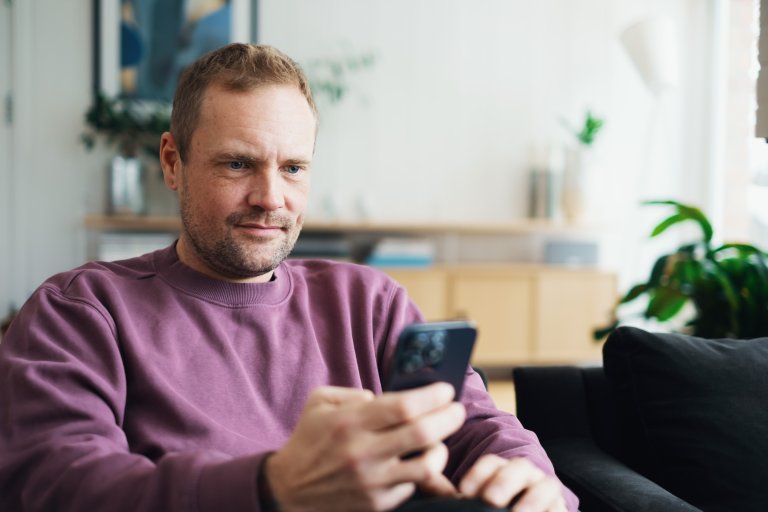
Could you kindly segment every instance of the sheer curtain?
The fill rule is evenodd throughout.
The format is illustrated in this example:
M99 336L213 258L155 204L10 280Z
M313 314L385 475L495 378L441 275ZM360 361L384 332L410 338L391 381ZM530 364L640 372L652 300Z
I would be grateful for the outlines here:
M755 96L756 101L755 137L749 141L750 175L749 200L750 222L749 231L751 240L765 249L768 244L768 0L759 0L759 16L756 28L756 61L753 60L757 77Z
M768 0L760 0L759 32L758 43L758 61L760 68L757 83L757 104L756 135L761 138L768 139Z

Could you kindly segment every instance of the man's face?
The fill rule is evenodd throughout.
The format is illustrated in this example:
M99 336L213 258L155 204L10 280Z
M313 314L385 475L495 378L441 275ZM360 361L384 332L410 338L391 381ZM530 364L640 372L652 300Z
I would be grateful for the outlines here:
M198 125L192 136L185 161L181 162L176 144L171 134L164 134L161 144L161 158L166 184L179 193L183 230L177 248L181 260L193 268L213 277L237 281L263 281L271 278L271 272L292 250L301 229L309 188L309 171L315 142L315 118L306 100L296 87L283 85L265 86L246 92L229 91L215 85L208 89L202 102Z

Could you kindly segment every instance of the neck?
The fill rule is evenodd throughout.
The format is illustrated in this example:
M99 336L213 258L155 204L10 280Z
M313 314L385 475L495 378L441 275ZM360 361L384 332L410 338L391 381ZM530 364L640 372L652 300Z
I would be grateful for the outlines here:
M235 283L260 283L269 282L272 278L274 274L274 270L252 277L238 277L222 273L212 268L204 259L200 257L193 245L183 233L176 244L176 250L179 260L186 265L194 270L214 279Z

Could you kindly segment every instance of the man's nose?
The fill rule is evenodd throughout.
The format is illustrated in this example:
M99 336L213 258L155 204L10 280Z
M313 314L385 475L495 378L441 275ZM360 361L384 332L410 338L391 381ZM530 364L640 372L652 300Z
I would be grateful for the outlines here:
M259 207L266 211L273 211L285 207L285 201L282 181L278 170L264 170L264 172L260 172L255 175L249 184L250 188L247 199L249 206L254 207Z

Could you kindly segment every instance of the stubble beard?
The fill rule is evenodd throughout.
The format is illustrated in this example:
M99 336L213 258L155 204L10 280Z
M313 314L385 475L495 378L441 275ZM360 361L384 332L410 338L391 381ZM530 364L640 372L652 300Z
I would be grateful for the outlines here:
M206 265L217 273L228 278L243 279L258 277L272 271L287 258L293 249L302 227L297 221L286 215L269 213L262 210L245 213L233 213L226 217L224 235L217 234L215 228L211 228L198 221L193 213L193 209L188 200L182 200L180 209L182 224L187 238L193 247L196 254ZM280 226L284 235L279 241L271 237L251 237L246 240L237 240L232 232L236 225L248 221Z

